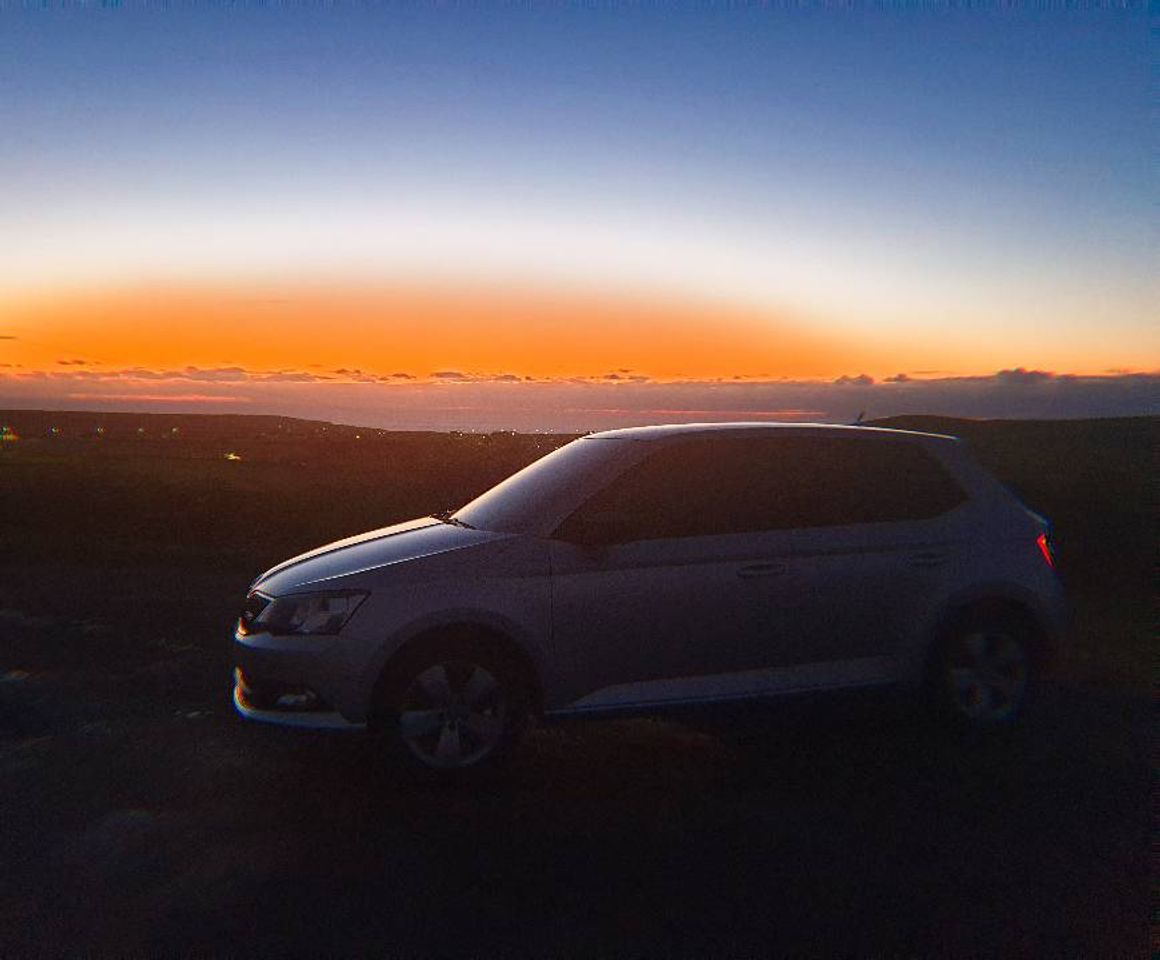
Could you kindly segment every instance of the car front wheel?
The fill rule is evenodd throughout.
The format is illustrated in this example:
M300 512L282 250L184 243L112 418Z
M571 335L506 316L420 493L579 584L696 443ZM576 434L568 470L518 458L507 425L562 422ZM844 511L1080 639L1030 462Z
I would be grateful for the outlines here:
M466 643L430 652L427 656L415 657L397 673L387 692L385 730L399 756L413 768L451 777L492 765L506 758L519 739L526 721L528 703L515 672L502 659Z

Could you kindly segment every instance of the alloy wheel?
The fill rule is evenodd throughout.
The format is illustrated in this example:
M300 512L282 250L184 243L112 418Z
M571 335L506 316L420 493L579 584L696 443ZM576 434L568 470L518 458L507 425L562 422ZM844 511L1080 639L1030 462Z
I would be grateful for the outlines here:
M426 766L444 770L472 766L484 760L500 746L505 735L510 709L502 684L495 674L484 665L464 660L447 660L430 665L416 675L405 692L397 712L398 734L413 756Z
M1017 713L1025 694L1028 680L1028 666L1023 644L1008 633L974 630L959 636L949 652L947 679L951 700L957 711L968 721L982 725L998 723L1008 719Z

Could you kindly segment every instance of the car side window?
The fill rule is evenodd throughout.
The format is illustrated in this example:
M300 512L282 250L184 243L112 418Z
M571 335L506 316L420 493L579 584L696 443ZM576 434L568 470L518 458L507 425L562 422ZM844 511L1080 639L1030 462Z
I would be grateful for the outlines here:
M729 534L777 527L775 485L766 442L734 438L689 440L663 446L594 495L562 523L555 533L556 538L578 542L608 543Z
M588 500L561 524L554 536L575 542L608 543L923 519L938 516L964 501L963 491L932 456L915 443L852 437L846 438L793 436L774 438L700 438L663 446Z
M782 462L787 467L782 488L786 512L792 514L792 525L800 528L929 519L947 512L965 499L965 494L935 458L915 442L856 438L804 438L786 438Z

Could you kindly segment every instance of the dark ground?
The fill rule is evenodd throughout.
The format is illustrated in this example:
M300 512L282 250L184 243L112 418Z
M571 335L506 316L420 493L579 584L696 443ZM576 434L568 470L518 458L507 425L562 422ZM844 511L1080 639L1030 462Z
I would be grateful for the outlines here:
M0 453L0 956L237 954L570 955L1146 956L1149 947L1152 618L1149 577L1154 559L1156 420L955 424L983 459L1055 523L1076 622L1072 646L1024 727L998 742L958 742L932 729L905 703L847 700L685 717L557 726L534 731L508 771L466 791L412 784L383 764L372 740L283 730L240 722L229 705L229 631L247 581L267 565L315 544L458 502L558 442L558 438L362 434L285 420L105 417L102 437L81 417L48 440L27 414L0 414L25 438Z

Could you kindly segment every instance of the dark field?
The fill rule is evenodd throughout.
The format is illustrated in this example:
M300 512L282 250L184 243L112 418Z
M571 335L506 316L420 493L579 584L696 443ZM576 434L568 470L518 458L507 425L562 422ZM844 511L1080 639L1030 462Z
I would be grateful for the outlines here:
M555 726L533 732L508 771L468 791L412 785L380 762L373 741L243 724L229 703L231 623L250 579L277 560L336 538L458 504L567 438L505 435L391 434L275 418L15 413L0 416L22 439L0 444L0 956L260 954L426 956L576 955L1143 956L1149 953L1149 808L1157 419L1042 422L956 422L913 417L890 423L965 435L980 458L1053 523L1075 616L1070 648L1024 727L996 743L957 742L927 727L906 703L807 703L672 719Z

